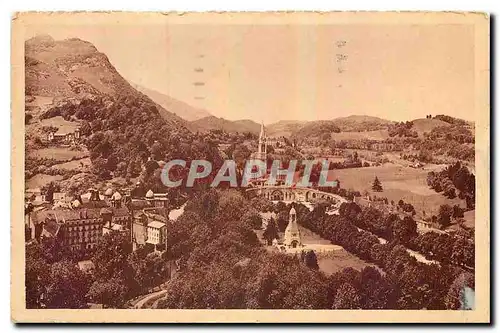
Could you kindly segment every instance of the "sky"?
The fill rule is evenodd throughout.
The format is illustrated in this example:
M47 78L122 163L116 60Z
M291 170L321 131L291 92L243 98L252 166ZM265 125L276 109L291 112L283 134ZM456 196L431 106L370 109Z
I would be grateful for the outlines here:
M260 25L171 24L163 26L155 25L101 25L32 25L27 28L26 39L41 34L49 34L56 40L75 37L91 42L106 55L118 71L129 81L174 97L194 106L204 108L216 116L231 120L246 119L268 123L284 120L323 120L352 115L370 115L392 120L407 120L424 117L428 114L445 114L474 121L474 29L472 25L447 24L443 25ZM338 62L338 55L346 57Z

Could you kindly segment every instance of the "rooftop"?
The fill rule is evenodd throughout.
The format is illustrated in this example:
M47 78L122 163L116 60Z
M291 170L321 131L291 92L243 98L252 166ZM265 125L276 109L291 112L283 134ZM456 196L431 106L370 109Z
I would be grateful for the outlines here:
M153 221L148 224L148 227L150 227L158 229L163 228L165 225L166 224L158 221Z
M43 222L47 220L54 220L59 223L63 223L67 221L77 220L84 219L94 219L100 217L100 208L88 208L84 209L80 209L72 210L67 209L55 210L44 210L33 213L33 220L34 224Z

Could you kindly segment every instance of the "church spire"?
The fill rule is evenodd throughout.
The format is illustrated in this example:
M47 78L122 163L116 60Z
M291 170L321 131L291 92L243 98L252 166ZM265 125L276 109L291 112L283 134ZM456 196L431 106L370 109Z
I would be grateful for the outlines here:
M258 152L256 158L262 160L266 160L267 156L267 141L264 124L262 120L261 125L261 129L259 137L258 146Z
M259 138L259 142L261 142L264 138L265 140L265 130L263 121L261 121L261 128Z

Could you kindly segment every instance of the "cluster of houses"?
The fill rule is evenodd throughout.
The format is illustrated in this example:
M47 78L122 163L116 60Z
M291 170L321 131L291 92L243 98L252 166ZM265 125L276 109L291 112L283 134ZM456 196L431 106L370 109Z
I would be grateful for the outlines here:
M86 193L75 198L61 192L53 193L53 203L47 202L44 194L38 189L28 190L25 213L25 231L26 241L33 241L42 242L47 239L55 240L60 245L70 250L90 250L96 247L101 237L112 231L120 232L126 234L129 238L134 250L139 246L146 246L155 251L165 251L167 246L168 199L166 193L154 193L150 189L144 197L133 197L129 194L123 195L118 191L108 188L102 195L97 189L91 189Z

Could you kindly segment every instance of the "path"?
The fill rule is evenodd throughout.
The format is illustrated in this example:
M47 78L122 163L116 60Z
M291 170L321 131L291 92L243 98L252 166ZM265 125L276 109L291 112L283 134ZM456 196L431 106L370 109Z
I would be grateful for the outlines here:
M153 305L157 304L157 301L161 298L166 295L167 291L168 290L159 290L161 291L154 292L148 295L137 302L134 306L135 309L140 309L144 308L145 304L153 300L154 301Z
M438 261L426 259L425 256L418 252L412 250L405 247L406 251L418 261L427 264L436 264L440 265ZM376 236L380 244L386 244L387 240L381 237ZM368 232L373 235L375 235L369 231L356 227L358 231L364 231Z

